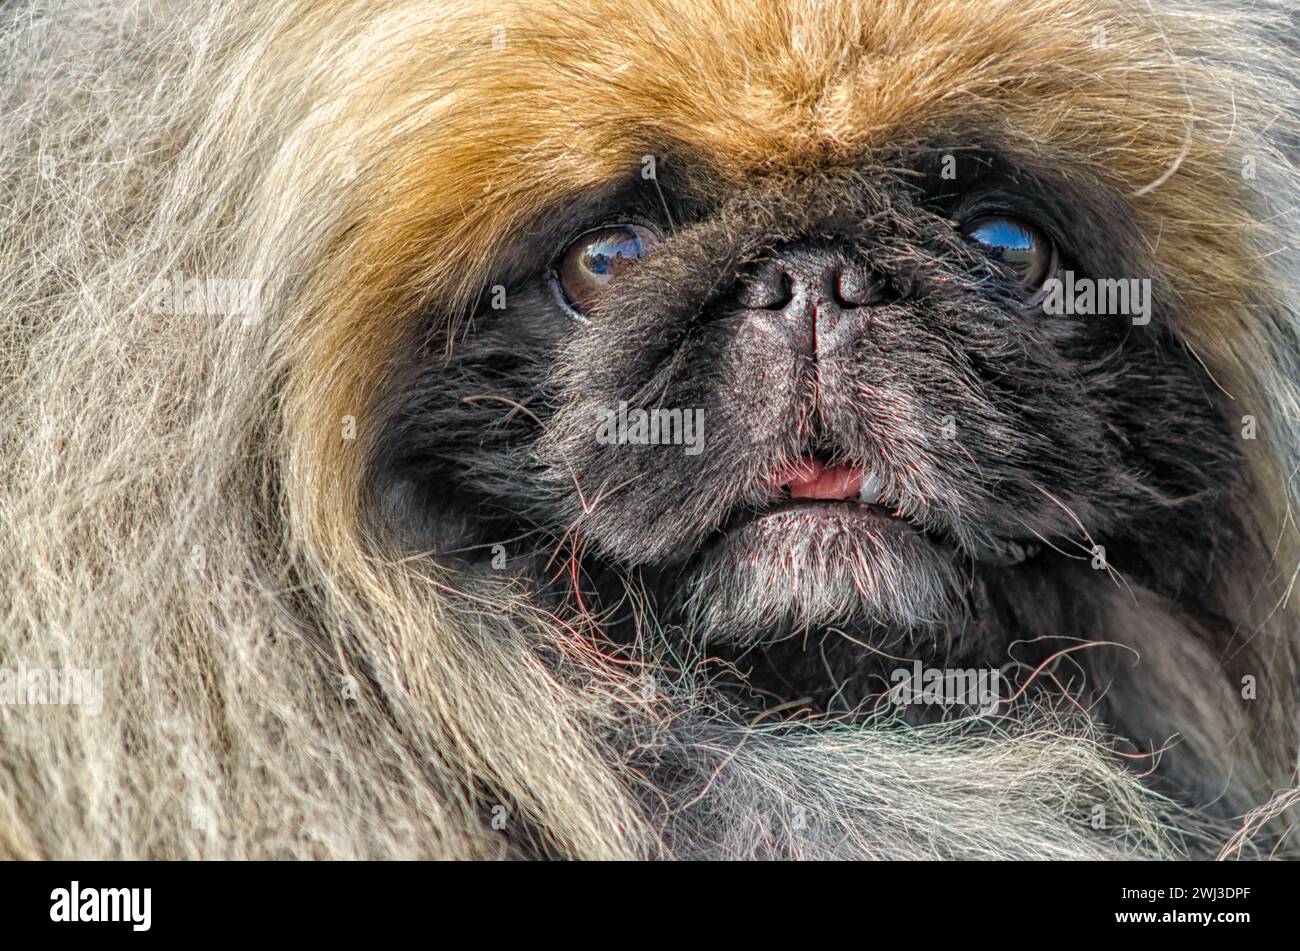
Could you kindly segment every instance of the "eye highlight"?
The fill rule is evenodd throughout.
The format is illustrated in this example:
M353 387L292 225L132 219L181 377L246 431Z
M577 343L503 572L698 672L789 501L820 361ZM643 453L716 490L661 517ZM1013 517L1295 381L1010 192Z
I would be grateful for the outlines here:
M1037 290L1056 270L1058 257L1054 243L1036 226L1015 218L1004 216L983 216L963 225L962 234L980 246L987 253L1005 267L1027 288Z
M555 268L556 281L566 303L578 316L587 313L605 288L659 242L659 236L649 229L637 224L625 223L591 230L578 237L563 251Z

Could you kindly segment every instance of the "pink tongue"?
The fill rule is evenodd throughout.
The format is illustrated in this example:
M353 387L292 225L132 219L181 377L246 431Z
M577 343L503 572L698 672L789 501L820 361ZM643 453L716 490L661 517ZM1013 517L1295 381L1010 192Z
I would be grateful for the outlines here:
M839 500L858 497L861 490L862 474L848 466L826 467L813 457L805 457L782 477L782 484L787 485L793 499Z

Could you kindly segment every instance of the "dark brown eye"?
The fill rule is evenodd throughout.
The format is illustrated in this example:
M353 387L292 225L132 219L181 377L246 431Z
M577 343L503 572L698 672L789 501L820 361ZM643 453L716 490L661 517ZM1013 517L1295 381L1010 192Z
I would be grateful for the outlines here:
M998 216L976 218L962 229L964 235L978 244L991 256L1002 264L1027 288L1037 289L1055 272L1057 256L1053 242L1037 227L1014 218Z
M577 314L585 314L592 307L601 291L658 242L657 234L644 227L633 224L622 224L600 228L584 233L565 249L556 267L558 284L567 303Z

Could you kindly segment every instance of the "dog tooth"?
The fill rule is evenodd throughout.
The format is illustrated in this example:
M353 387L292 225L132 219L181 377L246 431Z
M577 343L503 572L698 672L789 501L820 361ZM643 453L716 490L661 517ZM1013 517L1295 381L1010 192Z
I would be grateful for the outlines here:
M869 472L863 478L858 500L864 503L875 504L880 503L880 497L883 486L883 479L878 473Z

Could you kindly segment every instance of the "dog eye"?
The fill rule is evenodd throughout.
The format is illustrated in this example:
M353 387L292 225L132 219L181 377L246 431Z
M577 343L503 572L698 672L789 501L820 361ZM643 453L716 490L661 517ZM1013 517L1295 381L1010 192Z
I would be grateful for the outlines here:
M1053 242L1037 227L1015 218L999 216L988 216L975 219L963 227L962 233L983 248L989 255L1002 264L1025 286L1036 290L1055 272L1057 255Z
M621 224L591 230L581 235L564 250L556 267L556 278L566 303L579 314L585 313L592 307L600 292L659 241L658 236L647 228L633 224Z

